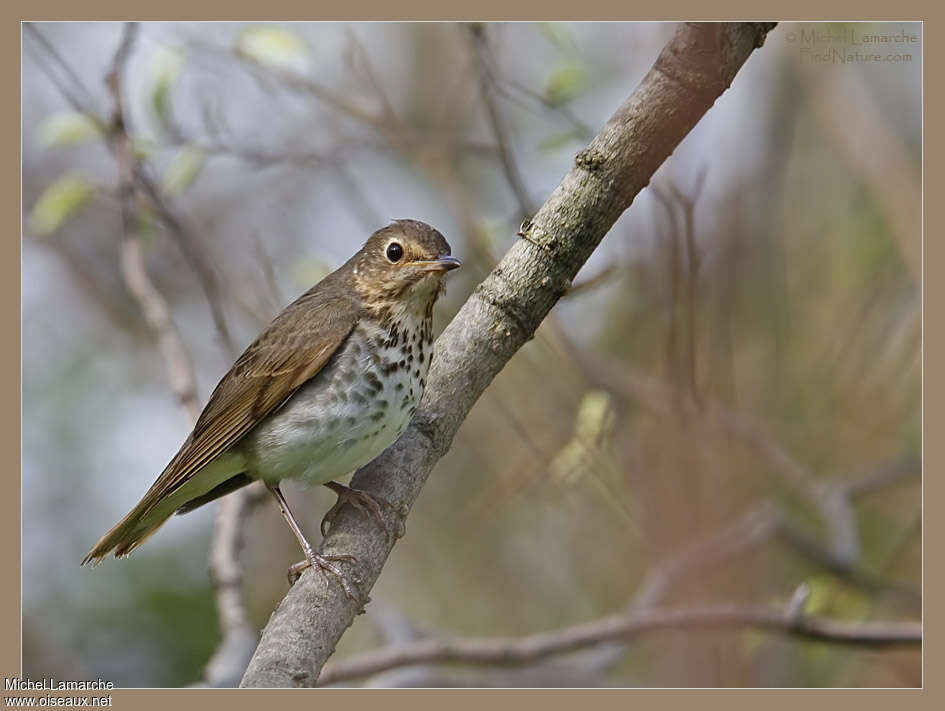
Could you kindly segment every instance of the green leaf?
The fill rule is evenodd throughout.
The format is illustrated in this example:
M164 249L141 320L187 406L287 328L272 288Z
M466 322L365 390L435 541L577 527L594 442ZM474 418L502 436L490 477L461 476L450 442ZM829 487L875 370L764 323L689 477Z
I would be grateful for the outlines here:
M586 70L581 63L574 61L569 61L562 64L552 73L545 87L545 98L551 105L558 105L568 102L577 96L586 88L587 82Z
M42 145L49 147L76 144L98 138L104 133L99 123L84 114L73 112L67 112L54 115L46 119L40 127L40 138Z
M839 580L828 575L814 575L806 580L810 593L804 605L804 613L811 615L824 615L847 619L862 619L866 617L870 607L869 598L859 590Z
M30 214L29 221L32 230L39 236L49 236L61 227L90 201L96 191L89 181L79 176L62 176L46 188L36 202Z
M563 50L572 50L576 45L575 38L569 25L559 22L542 22L539 26L542 33L552 44Z
M189 146L178 151L169 164L162 177L161 183L163 191L169 195L174 195L182 192L192 184L201 171L205 161L204 152Z
M170 107L170 93L182 70L184 61L182 53L177 50L161 46L155 54L151 66L151 73L154 78L151 94L151 105L154 112L160 119L167 119Z
M136 136L131 138L132 149L136 157L140 160L145 160L149 159L157 146L156 142L152 138L141 136Z
M594 462L598 460L610 441L615 422L615 416L612 398L605 390L590 390L583 395L576 414L572 438L559 451L548 466L553 480L563 483L574 484L588 472L594 470Z
M299 36L287 29L270 26L256 26L248 29L241 33L237 41L236 52L263 65L275 68L301 71L306 68L309 55L309 48Z

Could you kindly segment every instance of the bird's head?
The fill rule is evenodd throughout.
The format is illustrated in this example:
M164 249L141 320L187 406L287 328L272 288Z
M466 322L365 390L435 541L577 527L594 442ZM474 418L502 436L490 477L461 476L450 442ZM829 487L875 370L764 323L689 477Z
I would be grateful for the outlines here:
M352 260L352 275L355 287L365 304L385 308L393 306L402 309L426 311L430 308L443 289L443 278L446 272L461 266L461 262L450 254L451 248L441 233L426 223L406 219L396 221L374 233Z

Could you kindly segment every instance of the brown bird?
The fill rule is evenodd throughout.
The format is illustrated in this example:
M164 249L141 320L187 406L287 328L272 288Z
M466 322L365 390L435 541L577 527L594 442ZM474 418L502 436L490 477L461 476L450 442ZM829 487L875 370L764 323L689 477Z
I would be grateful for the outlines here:
M444 289L443 274L460 266L444 237L427 223L401 219L373 234L358 253L283 310L238 359L216 387L189 437L139 503L89 551L82 563L98 563L112 551L117 558L129 554L175 513L184 513L257 480L262 480L277 500L284 517L302 547L306 559L290 568L290 579L310 564L335 576L352 598L351 586L333 562L353 558L315 554L288 507L278 484L285 478L330 486L340 497L321 524L323 531L345 500L380 517L378 499L333 481L371 461L402 434L421 400L431 356L433 304Z

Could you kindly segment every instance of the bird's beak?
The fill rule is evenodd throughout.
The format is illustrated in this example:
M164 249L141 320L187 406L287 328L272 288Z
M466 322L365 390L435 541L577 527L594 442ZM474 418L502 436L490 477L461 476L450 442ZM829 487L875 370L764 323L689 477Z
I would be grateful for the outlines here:
M428 260L418 260L410 262L409 266L418 267L426 271L435 271L444 272L461 267L461 261L455 257L447 255L443 255L434 259Z

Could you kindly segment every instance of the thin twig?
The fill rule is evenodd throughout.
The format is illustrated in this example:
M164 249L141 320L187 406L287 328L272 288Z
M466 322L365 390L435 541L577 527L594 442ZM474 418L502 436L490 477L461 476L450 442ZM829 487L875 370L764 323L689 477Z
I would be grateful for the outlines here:
M670 190L682 208L686 254L685 290L686 298L686 340L688 381L690 390L697 403L701 403L696 370L696 335L695 330L696 286L701 260L695 241L694 211L697 200L703 186L707 171L703 169L699 171L691 195L687 195L670 182Z
M146 269L141 243L136 234L136 199L142 173L127 130L127 120L123 102L122 82L128 59L133 50L138 30L137 23L127 23L106 79L113 101L110 143L118 164L123 238L120 249L122 275L129 290L138 302L148 324L156 337L169 370L171 385L192 423L196 422L201 410L197 397L196 382L192 361L173 321L167 301L153 283ZM238 556L242 543L241 525L250 501L244 490L230 495L221 507L215 528L210 567L216 590L223 640L207 667L205 676L207 684L215 686L236 686L256 644L256 633L246 614L241 592L241 579Z
M484 27L476 23L468 25L472 45L480 80L480 92L492 132L498 146L500 161L509 186L515 195L519 206L519 222L532 216L535 211L520 171L514 159L505 128L500 118L499 111L494 95L494 81L485 56L488 52L487 41Z
M123 71L137 31L135 24L129 22L114 57L107 79L113 102L112 133L113 150L119 167L119 193L123 235L120 247L120 270L126 286L136 300L149 327L157 338L159 347L168 368L170 385L191 422L195 422L200 412L192 360L172 319L167 301L154 285L147 272L140 240L136 237L133 149L126 130L121 84Z
M667 239L668 249L668 270L669 296L668 319L666 338L666 369L673 383L679 381L677 343L677 316L680 286L679 245L679 237L676 211L669 197L665 195L659 187L651 184L650 191L665 210L669 222Z
M562 298L565 299L571 299L595 289L609 282L614 278L621 275L622 270L620 266L616 264L610 264L593 276L587 278L580 282L574 284Z
M545 633L513 638L448 638L426 639L359 655L356 659L338 662L325 668L320 679L320 685L366 676L394 668L420 663L462 662L468 664L513 666L530 664L547 657L610 641L626 641L648 632L664 629L717 628L751 628L808 639L854 646L866 646L871 649L921 645L922 627L920 622L868 621L840 620L826 617L798 615L795 609L727 603L646 609L614 616Z
M612 388L627 397L639 400L650 407L668 414L681 411L719 427L742 441L771 464L771 471L779 476L818 512L829 531L829 538L835 558L853 564L859 557L859 536L856 529L857 523L847 496L842 489L829 487L818 482L813 473L793 456L760 422L741 413L731 410L716 402L706 401L700 405L682 389L648 376L622 361L613 357L585 354L583 358L592 366L585 369L601 386Z
M582 121L562 103L551 101L548 96L512 79L497 66L492 53L488 53L482 57L486 61L484 68L490 75L494 89L501 96L536 115L542 115L549 113L559 115L571 124L577 140L588 141L595 135L595 131L587 124ZM541 105L542 110L537 110L522 100L521 96L527 97L536 103ZM469 29L474 32L485 32L482 23L473 23Z
M785 541L793 546L797 541L790 535L794 530L785 515L772 502L763 502L723 527L707 534L701 534L675 552L660 561L648 571L623 613L632 616L655 608L674 587L734 557L756 548L779 534L785 534ZM884 580L871 573L850 568L836 569L831 561L829 552L814 541L809 541L800 551L844 578L873 590L901 595L914 606L922 597L912 589ZM582 658L569 657L568 667L589 679L600 677L625 654L628 638L589 644ZM858 497L880 491L916 474L916 468L900 462L877 467L876 471L843 484ZM379 658L382 650L357 655L325 668L320 684L334 683L368 674L349 675L343 670L357 670ZM414 686L419 680L418 669L411 669L402 680ZM398 655L389 649L383 652L390 659ZM437 671L427 669L425 675L435 675ZM376 678L370 684L383 686ZM796 608L790 616L793 620L798 613ZM401 680L386 675L384 679Z
M26 22L23 26L24 30L35 38L55 66L64 75L65 79L59 76L53 68L41 60L43 70L61 94L76 112L86 115L96 121L100 120L94 108L94 99L92 94L82 81L69 62L65 60L55 47L36 26L34 22ZM81 96L77 95L74 90L78 91Z

